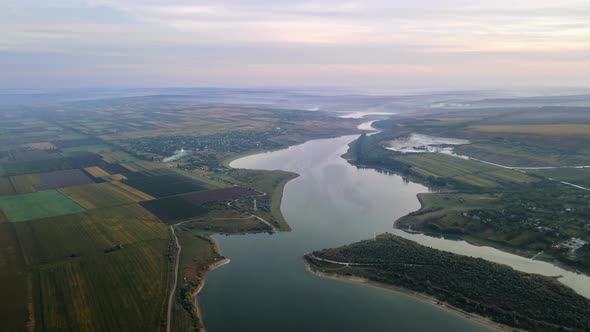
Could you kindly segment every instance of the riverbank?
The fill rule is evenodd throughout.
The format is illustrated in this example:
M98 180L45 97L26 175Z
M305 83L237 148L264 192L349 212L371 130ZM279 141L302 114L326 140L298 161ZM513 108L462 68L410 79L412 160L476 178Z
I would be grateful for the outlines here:
M361 134L364 131L356 126L354 130L350 130L350 133L341 132L336 135L318 135L318 137L306 138L298 142L297 141L293 141L278 147L271 149L267 149L251 150L240 153L227 156L221 158L220 163L223 167L231 168L230 163L236 160L254 155L265 153L270 153L286 149L290 147L300 145L310 141L316 140L337 138L344 136ZM363 123L359 124L362 125Z
M393 224L393 228L412 234L421 234L432 237L439 238L443 238L447 240L464 241L469 244L478 247L488 247L526 259L530 259L538 254L538 252L524 250L506 246L500 244L492 241L487 241L486 239L477 237L469 236L453 235L437 232L425 232L421 230L417 230L412 228L402 228L398 223L409 215L405 215L395 220ZM588 276L588 274L573 268L550 256L546 255L541 255L535 258L536 261L547 263L569 272L582 275ZM426 204L423 198L424 193L418 193L416 196L420 204L420 208L414 212L419 212L422 210L427 209ZM554 275L554 277L559 279L562 275ZM585 296L588 297L587 293L582 294L583 293L577 292Z
M298 173L282 171L289 174L285 177L274 187L272 192L268 192L271 198L270 215L275 218L278 224L275 225L279 231L283 231L287 232L292 230L284 217L280 208L281 206L283 196L284 188L288 182L301 176ZM223 160L223 166L234 169L240 169L229 166L233 161L262 153L269 153L274 151L251 151L229 157ZM267 170L258 170L261 171L273 172ZM276 150L283 150L284 148Z
M290 231L291 229L280 210L284 189L287 183L300 175L296 173L292 173L292 175L282 180L276 187L272 195L271 213L279 221L279 225L278 229L281 231ZM207 273L230 263L231 259L225 258L216 262L215 262L208 267L199 281L197 288L192 294L195 311L199 321L199 330L205 332L206 330L202 312L198 299L199 294L205 286ZM218 256L223 257L221 253L221 248L218 242L213 237L209 236L212 242L213 247ZM245 156L241 155L236 157L236 160ZM227 165L229 168L229 163L235 159L227 161ZM251 154L256 154L259 152L254 152Z
M291 227L287 222L280 208L282 201L285 187L287 183L299 177L300 175L296 173L292 173L290 176L282 180L277 186L271 197L271 214L278 220L279 224L278 230L283 231L291 231Z
M393 291L403 294L412 298L432 305L440 309L453 314L467 320L472 321L497 331L505 332L508 331L525 331L497 323L485 317L470 313L441 301L431 296L409 290L396 286L384 283L375 282L368 279L355 276L347 276L322 272L314 269L305 259L304 261L307 271L317 276L329 279L371 286Z
M276 186L274 190L271 194L271 213L278 221L278 231L290 231L291 229L284 217L280 209L284 190L284 188L288 182L300 176L296 173L291 173L291 175L281 180ZM198 321L199 331L206 331L206 328L201 308L198 299L199 295L206 283L207 273L230 263L231 259L225 258L209 265L198 282L198 286L192 294L194 308ZM251 151L237 155L224 159L221 163L226 167L231 168L230 163L235 160L251 155L255 155L261 153L270 151ZM218 242L213 237L209 236L212 242L213 249L219 257L223 257L221 253L221 248Z
M356 241L366 236L391 230L392 220L419 207L414 194L428 190L421 185L404 182L401 178L370 170L363 170L353 167L340 157L355 136L347 136L334 139L312 141L300 146L244 159L230 165L253 170L281 170L301 174L299 178L286 186L281 210L295 231L279 236L238 236L217 238L223 247L224 254L232 258L232 266L209 275L209 283L199 296L208 329L231 331L242 329L261 331L282 330L292 332L311 330L361 331L367 328L367 321L372 323L370 331L410 330L430 331L446 327L455 331L490 331L485 327L437 309L427 304L386 291L364 290L362 286L352 288L339 282L326 282L311 276L299 262L302 253L318 248ZM305 320L289 314L300 309L304 306L308 314ZM391 303L393 298L402 303L406 303L392 312ZM268 275L276 276L268 283ZM269 319L256 319L267 315ZM283 301L290 297L292 301ZM320 297L322 301L313 300Z
M429 235L461 240L478 247L489 247L528 259L543 251L536 259L572 273L590 276L589 255L584 251L573 253L553 249L552 245L577 237L585 239L586 205L582 193L556 184L537 175L525 173L516 169L497 164L483 163L436 153L396 154L385 152L380 143L397 135L405 135L406 131L396 127L390 131L385 130L378 139L362 136L351 144L345 156L348 162L358 167L369 167L379 170L386 168L412 182L428 186L441 194L435 204L421 204L420 213L404 217L396 221L396 228ZM466 203L446 199L446 195L486 196L497 200L497 204L478 205L477 199ZM584 294L590 297L590 289L586 288Z
M211 264L203 274L202 278L200 279L196 290L192 294L195 311L199 321L199 330L202 332L206 332L206 327L204 323L203 315L199 304L198 297L199 294L205 285L207 273L230 263L232 261L228 258L224 258L220 260ZM211 238L215 250L218 255L222 257L220 247L217 241L213 238Z

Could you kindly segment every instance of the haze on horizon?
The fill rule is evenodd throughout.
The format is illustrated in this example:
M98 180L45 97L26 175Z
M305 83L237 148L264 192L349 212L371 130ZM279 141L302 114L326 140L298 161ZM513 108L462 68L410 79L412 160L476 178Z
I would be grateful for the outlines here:
M590 2L569 0L560 1L536 0L482 2L454 0L374 1L347 1L325 0L309 1L255 0L251 1L221 0L214 1L160 0L60 0L56 1L4 0L0 5L0 88L113 86L130 87L155 86L333 86L398 88L501 87L521 85L562 86L589 86L590 58Z

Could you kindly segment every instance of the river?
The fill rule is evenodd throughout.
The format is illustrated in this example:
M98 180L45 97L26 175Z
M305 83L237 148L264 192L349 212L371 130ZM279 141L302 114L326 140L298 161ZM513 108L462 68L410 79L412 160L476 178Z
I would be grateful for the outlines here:
M563 275L578 292L590 287L589 278L565 271L546 263L533 261L486 247L474 247L462 241L453 241L406 233L392 228L393 222L398 218L419 208L416 193L428 192L428 187L405 181L401 177L372 170L355 168L340 157L347 149L347 145L358 136L345 136L340 138L316 140L282 150L245 157L230 163L233 168L278 169L296 172L301 176L286 184L281 209L293 231L287 233L222 236L215 236L225 256L231 259L231 263L208 274L206 284L199 298L208 332L229 331L462 331L487 331L488 328L403 294L370 286L325 279L306 272L302 257L305 252L342 245L373 237L382 232L393 232L432 247L498 261L506 260L520 270L537 269L540 274Z

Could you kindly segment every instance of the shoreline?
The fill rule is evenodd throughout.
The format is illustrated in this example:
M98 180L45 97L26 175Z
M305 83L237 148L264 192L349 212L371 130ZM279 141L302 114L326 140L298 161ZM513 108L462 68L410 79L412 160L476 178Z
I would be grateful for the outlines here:
M457 235L456 238L448 238L449 234L432 232L425 232L421 230L407 229L399 227L399 221L409 215L404 215L397 219L393 223L393 228L411 234L420 234L432 237L441 237L447 240L453 240L464 241L469 244L478 247L489 247L500 251L527 259L531 259L534 255L536 261L547 263L571 273L582 275L590 277L590 272L582 271L566 264L554 257L548 256L547 252L545 255L535 256L538 252L529 251L526 249L519 249L505 246L483 238L478 238L474 237ZM443 187L432 186L428 183L414 176L403 175L393 170L383 167L357 163L355 160L347 155L350 150L350 143L349 150L340 157L346 160L349 164L358 168L367 168L382 172L386 172L395 174L411 182L425 186L434 193L438 193L453 192L453 191ZM421 211L424 207L424 203L422 199L422 194L427 194L430 192L423 192L416 195L421 207L414 212ZM563 277L558 274L557 278Z
M439 300L432 296L426 295L422 293L416 292L397 286L389 284L376 282L365 278L354 276L347 276L336 274L323 272L316 270L304 259L304 263L307 271L319 277L345 282L370 286L393 291L410 297L414 299L431 305L444 311L467 320L477 323L499 332L514 331L525 331L520 329L497 323L483 316L468 312Z
M307 143L311 141L317 140L338 138L340 137L354 135L359 135L364 132L356 127L350 133L334 135L331 135L307 139L301 142L291 144L273 149L266 149L246 151L241 153L225 157L220 160L220 164L225 167L232 168L230 165L233 161L253 155L274 152L290 148L291 147L296 146Z
M195 306L195 312L199 320L199 328L201 332L206 332L206 328L198 297L205 285L206 281L207 273L230 263L231 261L228 257L221 260L210 264L200 280L197 289L192 293L194 308ZM292 180L298 178L300 175L291 171L292 175L282 181L271 195L273 196L277 195L277 206L278 213L277 220L278 218L282 226L287 228L285 229L279 229L279 231L291 231L291 229L280 210L285 186ZM227 167L234 168L228 165L235 160L249 156L272 151L252 151L233 156L222 161L222 164ZM214 249L217 254L222 257L221 245L211 236L209 236L213 244ZM272 204L271 213L275 205Z
M282 199L284 194L284 188L289 182L299 177L300 174L288 171L282 171L285 172L290 173L290 176L282 180L276 187L274 192L270 193L271 199L271 215L275 217L279 222L277 229L281 232L290 232L292 229L284 217L280 208L282 203ZM232 169L239 169L230 166L231 162L243 158L263 153L268 153L289 148L290 146L273 150L259 150L246 152L229 157L222 160L222 165Z
M281 207L285 188L288 183L297 178L300 177L300 174L292 172L288 172L292 174L280 182L271 195L271 213L279 222L278 230L282 232L290 232L292 229L290 225L287 222L281 210Z
M478 247L489 247L510 254L521 257L526 259L530 259L532 255L536 255L536 252L528 252L524 250L517 250L509 247L498 245L492 242L487 241L483 239L474 240L473 238L459 236L455 239L450 238L446 238L444 233L424 232L420 230L406 229L399 227L399 221L407 216L407 214L395 220L393 224L393 228L411 234L420 234L432 237L441 237L447 240L464 241L469 244ZM547 263L572 273L589 276L588 274L565 265L556 259L547 260L546 257L542 255L534 260ZM421 196L426 193L418 193L416 196L420 204L420 208L414 212L419 211L424 208L424 203ZM551 277L559 278L563 276L546 276ZM525 252L527 256L523 255Z
M203 274L203 276L199 282L198 286L191 296L193 297L193 304L195 308L195 312L199 320L198 324L199 328L199 331L206 332L206 328L198 299L198 296L204 287L206 282L207 273L230 263L232 261L228 258L224 258L220 260L213 263L208 266L206 271ZM213 246L218 255L222 257L220 247L218 243L214 238L210 237L213 242Z

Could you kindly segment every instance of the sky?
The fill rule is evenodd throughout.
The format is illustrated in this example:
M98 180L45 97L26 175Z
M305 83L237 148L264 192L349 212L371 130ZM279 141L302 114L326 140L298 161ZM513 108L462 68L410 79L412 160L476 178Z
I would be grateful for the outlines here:
M375 88L458 88L524 86L590 86L590 1L554 0L414 0L408 1L386 0L358 1L337 0L297 1L273 0L194 0L1 0L0 9L0 88L91 87L243 86L262 87L295 86L333 86Z

